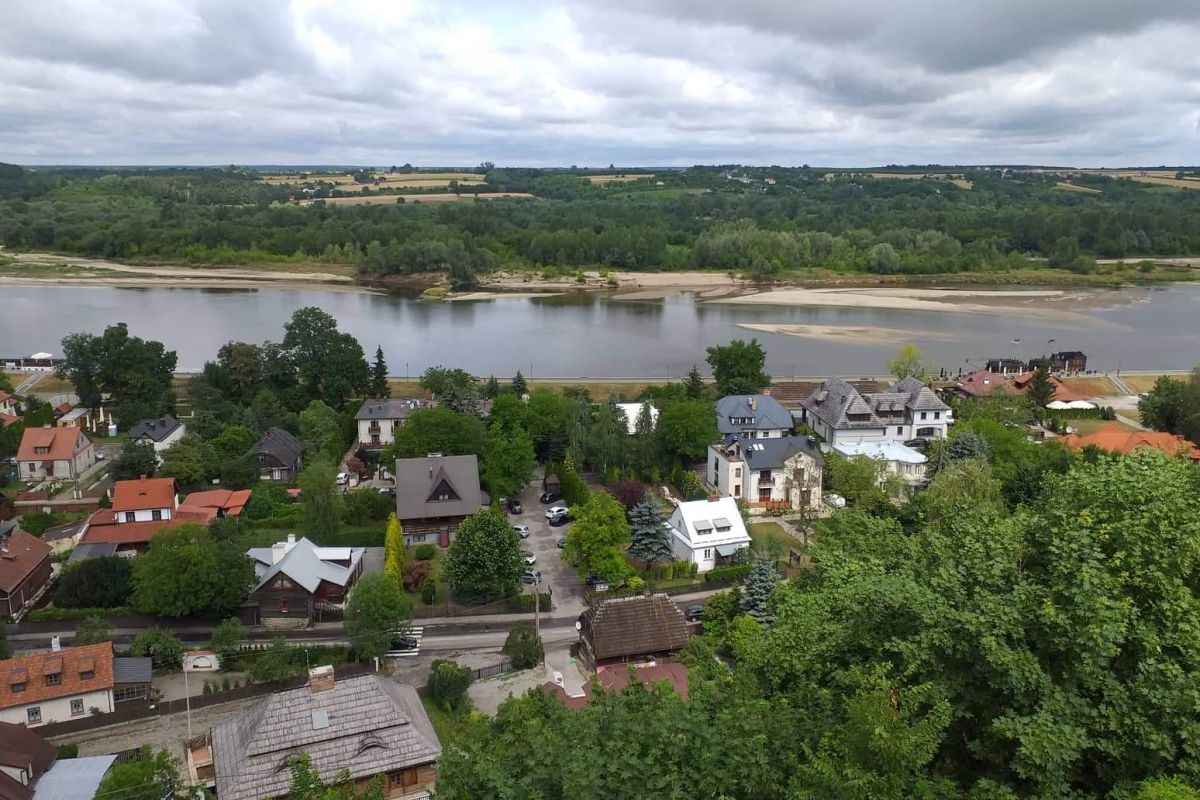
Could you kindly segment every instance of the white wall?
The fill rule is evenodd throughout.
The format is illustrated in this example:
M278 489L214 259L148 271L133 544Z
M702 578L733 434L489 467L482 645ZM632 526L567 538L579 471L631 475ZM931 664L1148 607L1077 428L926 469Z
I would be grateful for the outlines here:
M706 467L706 478L708 483L716 487L719 495L741 498L744 492L745 468L744 462L740 460L730 460L726 454L715 447L710 447L708 451L708 461Z
M696 564L699 572L703 572L714 568L716 555L715 548L692 549L689 542L673 530L671 538L672 551L675 559L689 561Z
M32 727L53 722L59 722L90 715L92 708L97 708L105 714L114 710L111 690L88 692L8 708L0 710L0 721L26 725ZM70 699L83 699L84 714L72 716L70 708ZM29 707L39 707L41 711L41 723L29 723L27 711ZM31 672L30 679L35 677Z
M400 425L399 421L386 420L358 420L358 440L361 444L370 446L372 442L372 435L369 428L373 422L378 424L380 446L391 445L394 441L394 429Z
M155 441L146 436L141 437L140 441L151 443L155 452L160 453L168 449L186 434L186 425L181 423L172 433L160 441Z
M153 509L139 509L133 511L134 517L132 521L139 522L154 521ZM161 515L160 519L166 520L173 518L172 509L170 507L157 509ZM118 522L123 523L128 521L127 516L128 512L122 511L120 512L114 512ZM175 499L175 505L179 504L177 496Z

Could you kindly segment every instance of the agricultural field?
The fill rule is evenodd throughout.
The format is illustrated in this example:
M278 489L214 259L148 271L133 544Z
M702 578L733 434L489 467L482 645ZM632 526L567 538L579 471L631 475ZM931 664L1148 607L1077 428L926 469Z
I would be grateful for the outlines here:
M1102 191L1098 189L1076 185L1065 181L1060 181L1056 183L1056 188L1066 191L1070 191L1084 193L1100 194Z
M403 198L405 202L438 203L461 201L469 201L477 199L484 200L499 198L533 198L534 194L523 192L495 192L484 194L465 194L443 193L371 195L363 196L322 198L321 202L340 205L383 205L396 204L399 199ZM309 204L317 201L313 200L303 200L301 204Z
M463 185L480 185L485 183L484 176L478 173L459 172L400 173L376 172L372 174L376 182L358 184L350 174L316 173L302 173L282 175L265 175L260 179L265 183L276 185L328 182L334 183L339 191L363 191L367 189L431 189L446 188L453 180Z
M944 180L964 189L971 189L974 185L961 174L933 173L865 172L840 172L838 173L828 173L822 177L826 180L836 180L842 178L850 178L863 176L883 180L918 180L922 179L939 180Z
M613 183L620 183L631 182L644 179L655 178L654 174L611 174L607 175L590 175L586 177L592 184L599 185L603 185Z
M1177 170L1111 170L1098 169L1094 170L1078 170L1082 173L1107 176L1117 178L1127 178L1137 182L1178 189L1189 189L1200 190L1200 178L1176 178Z
M1122 394L1108 378L1104 376L1092 375L1094 376L1068 377L1062 379L1064 384L1072 390L1086 396L1102 397L1109 396L1116 396Z

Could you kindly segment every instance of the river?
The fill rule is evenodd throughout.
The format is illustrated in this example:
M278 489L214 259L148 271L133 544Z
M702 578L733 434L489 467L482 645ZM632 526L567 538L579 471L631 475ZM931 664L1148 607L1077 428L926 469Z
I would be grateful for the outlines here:
M1048 350L1083 350L1091 368L1101 370L1188 369L1200 361L1200 284L1177 285L1090 292L1087 301L1070 307L1080 314L1056 317L883 309L704 303L688 292L658 300L625 300L601 293L446 302L368 293L278 289L121 288L100 286L0 286L0 355L25 355L42 350L59 354L61 336L74 331L101 332L105 326L123 320L137 336L160 340L179 353L179 370L197 370L225 341L282 339L282 325L298 307L321 306L360 340L369 357L380 343L393 375L416 375L432 364L460 367L479 375L510 376L519 369L534 377L663 377L683 375L693 363L703 366L705 347L755 335L766 346L768 371L775 375L877 374L900 346L911 341L937 369L971 369L990 356L1033 356ZM857 326L885 330L878 335L802 337L745 329L741 325Z

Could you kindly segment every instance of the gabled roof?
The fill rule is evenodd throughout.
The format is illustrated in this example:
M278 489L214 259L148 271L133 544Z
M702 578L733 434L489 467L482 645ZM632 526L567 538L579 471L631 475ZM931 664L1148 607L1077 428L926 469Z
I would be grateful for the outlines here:
M345 588L366 550L361 547L349 547L331 548L318 547L305 537L295 542L280 543L285 552L279 560L272 564L275 548L251 548L247 553L254 561L260 579L251 591L256 591L282 573L311 594L316 591L322 580Z
M17 416L4 413L0 413L0 427L6 428L19 422L21 418Z
M0 770L0 796L8 800L27 800L34 793L34 785L51 766L57 757L57 749L36 733L22 725L0 721L0 766L26 771L29 781L28 785L23 785L5 772Z
M793 425L792 416L777 399L765 394L755 395L730 395L716 400L717 430L723 435L753 430L757 431L781 429L786 430L791 429ZM751 418L752 422L748 424L731 422L735 418Z
M818 446L809 442L808 437L794 436L746 439L735 438L740 447L743 459L751 470L770 470L782 468L786 461L799 452L811 456L819 466L825 462Z
M956 382L955 389L968 396L977 397L987 396L995 392L1006 392L1010 390L1010 384L1007 377L984 369L975 371L959 378Z
M143 419L132 428L129 433L130 438L136 440L144 437L156 442L162 442L183 425L178 420L169 414L162 417L147 419Z
M14 589L47 559L51 551L51 547L36 537L17 527L4 538L0 540L0 591L10 592Z
M483 505L483 494L480 488L477 456L472 454L455 456L433 456L397 460L395 474L397 514L400 519L440 518L471 515ZM436 499L443 493L449 496L444 500Z
M1055 388L1053 399L1068 402L1086 399L1083 395L1075 391L1056 376L1050 375L1048 380ZM1035 373L1033 370L1012 378L1012 385L1014 389L1023 393L1028 393L1029 386Z
M8 400L13 398L13 395L6 391L0 389L0 404Z
M907 399L906 406L910 411L948 411L949 407L925 384L912 376L908 376L894 384L887 389L888 393L904 395Z
M83 544L111 543L117 545L147 545L158 532L186 524L206 524L216 516L212 509L194 509L188 510L176 509L170 519L140 522L121 522L116 519L111 510L101 509L91 515L88 520L88 527L76 549Z
M177 490L174 478L143 478L117 481L113 484L111 511L116 512L162 509L167 508L174 510L176 506L175 498Z
M730 496L702 500L683 502L676 507L666 523L676 536L693 548L732 545L749 545L751 538L745 528L736 500Z
M353 780L436 761L442 749L414 687L377 674L337 680L332 688L315 693L308 686L270 695L211 730L217 794L224 800L255 800L286 795L292 777L286 767L288 760L302 752L309 753L313 769L323 776L334 776L344 768ZM320 727L313 724L316 717L328 723Z
M0 661L0 708L20 707L53 699L79 695L88 692L111 689L113 685L113 653L111 641L98 644L66 648L56 652L33 654ZM58 672L61 676L59 684L50 686L42 679L48 669ZM94 675L86 680L80 676L88 666ZM24 684L24 691L12 692L12 684Z
M1200 462L1200 447L1178 435L1163 432L1128 430L1113 421L1093 433L1085 436L1073 433L1061 440L1072 450L1079 450L1090 445L1107 452L1118 454L1129 454L1140 448L1148 448L1160 450L1172 456L1185 455L1194 461Z
M215 512L220 512L227 516L239 516L251 497L251 490L238 490L234 491L222 489L217 490L199 491L188 494L178 507L180 511L202 510L211 509Z
M680 649L686 645L689 637L688 625L679 607L665 594L606 598L585 610L580 617L581 634L590 641L595 660L660 653Z
M434 406L433 402L417 398L386 398L382 399L366 399L355 416L355 420L404 420L412 411L424 408L430 408Z
M151 657L116 657L113 661L113 671L114 683L118 684L137 683L148 683L152 681L153 663Z
M253 447L252 452L259 454L267 454L272 456L280 463L288 466L295 464L303 451L303 446L299 440L289 432L281 428L273 427L268 429Z
M839 377L832 377L823 382L819 388L803 401L802 405L805 410L829 427L835 429L868 429L881 428L885 425L876 417L872 408L855 388ZM849 420L848 415L867 415L866 419Z
M72 459L76 453L85 448L91 442L78 428L43 427L25 429L19 447L17 457L18 461L64 461ZM48 448L48 452L44 453L35 452L40 448Z

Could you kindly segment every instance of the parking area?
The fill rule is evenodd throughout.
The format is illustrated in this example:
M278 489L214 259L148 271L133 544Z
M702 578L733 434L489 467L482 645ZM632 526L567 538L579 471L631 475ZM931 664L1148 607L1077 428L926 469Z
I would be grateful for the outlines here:
M521 514L509 514L510 523L528 525L531 535L521 541L521 548L535 554L536 562L532 568L539 570L542 575L543 591L547 585L554 596L555 605L560 608L578 606L582 611L583 586L574 569L564 561L561 550L557 548L556 541L561 537L565 537L570 528L570 524L560 527L551 527L545 516L546 509L551 505L564 505L561 501L551 504L543 504L539 502L541 490L540 481L529 484L519 496L523 509ZM525 590L530 593L534 587L525 584Z

